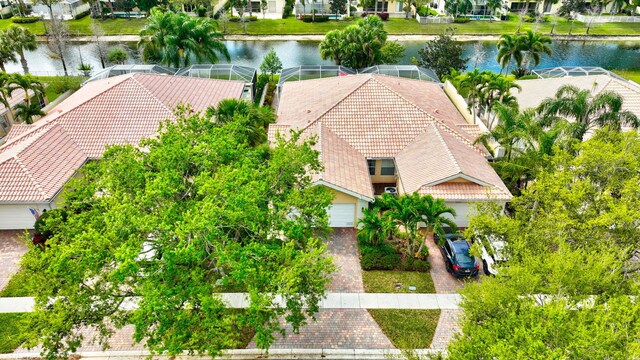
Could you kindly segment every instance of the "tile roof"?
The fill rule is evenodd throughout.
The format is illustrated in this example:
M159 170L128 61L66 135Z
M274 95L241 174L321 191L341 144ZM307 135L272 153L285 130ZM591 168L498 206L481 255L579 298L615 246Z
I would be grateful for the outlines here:
M370 179L366 158L344 140L323 125L318 125L316 131L318 134L318 146L324 166L324 171L317 176L317 180L322 180L341 188L364 196L372 201L374 198L373 188Z
M447 182L432 186L423 186L417 192L422 195L431 195L434 197L456 202L462 202L497 200L507 201L511 199L511 195L507 190L506 192L497 187L489 187L469 182Z
M245 82L135 73L91 82L57 106L47 115L32 125L16 126L10 131L5 144L0 147L0 202L43 202L52 199L77 168L88 159L99 158L107 145L137 143L143 138L153 136L158 127L160 121L173 118L173 108L182 101L189 103L193 110L201 111L225 98L241 98Z
M537 107L543 100L549 97L553 97L559 88L564 85L572 85L584 90L588 90L595 94L605 91L613 91L621 95L623 99L623 110L628 110L640 117L640 87L629 82L605 75L591 75L587 76L583 76L555 78L520 80L517 83L522 89L513 93L522 109L533 108Z
M489 155L485 148L472 143L477 136L477 126L467 124L461 115L438 84L427 82L381 75L354 75L348 76L285 83L280 94L277 123L269 127L270 140L274 138L276 132L285 133L290 129L308 130L319 126L351 146L347 147L341 145L331 150L331 157L342 166L349 166L341 161L340 152L354 162L356 152L363 158L395 158L399 175L406 192L418 191L424 186L461 174L476 181L484 187L496 188L498 192L510 195L503 183L484 158ZM362 171L358 170L358 176L351 175L352 188L357 188L360 194L368 194L371 183L367 168ZM322 147L323 155L328 150ZM359 176L366 172L367 176Z

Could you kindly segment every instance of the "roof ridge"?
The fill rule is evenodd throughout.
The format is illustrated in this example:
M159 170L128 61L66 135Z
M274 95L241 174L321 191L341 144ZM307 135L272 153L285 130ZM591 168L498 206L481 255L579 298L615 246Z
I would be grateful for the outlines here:
M16 154L13 158L14 158L16 162L20 167L26 175L29 180L43 198L46 198L46 194L44 190L40 184L36 181L28 168L22 162L19 158L18 155L20 154Z
M443 146L443 147L449 156L449 157L453 162L458 174L462 173L462 169L459 164L457 160L450 149L447 143L442 136L442 134L438 130L436 124L431 124L432 128L433 127L437 137L439 138Z
M140 73L134 73L132 77L130 78L134 81L143 89L156 101L163 107L170 112L172 118L174 114L174 110L169 107L164 103L153 93L143 84L137 79L137 75L142 74ZM153 75L159 75L157 74L150 74Z
M349 97L359 89L374 78L373 77L372 75L369 75L365 78L367 79L355 87L352 91L348 92L345 96L343 96L334 104L328 108L323 112L320 114L312 121L303 128L301 130L307 129L308 128L313 124L317 122L325 115L347 99ZM355 77L357 78L357 74L355 74L356 76Z
M476 148L476 146L463 136L453 129L443 121L436 118L414 103L405 97L382 82L377 80L377 79L372 77L375 81L399 97L404 101L422 113L430 120L446 128L457 137L464 141L476 151L484 155L483 152Z

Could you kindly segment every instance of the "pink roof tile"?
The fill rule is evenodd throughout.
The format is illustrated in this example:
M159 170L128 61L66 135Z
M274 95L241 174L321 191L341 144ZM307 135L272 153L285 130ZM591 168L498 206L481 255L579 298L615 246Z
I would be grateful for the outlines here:
M343 157L351 159L358 152L362 158L395 158L400 179L406 192L420 191L424 187L462 175L475 181L479 186L486 187L485 191L510 194L485 157L489 155L484 147L474 144L476 127L468 126L458 111L438 84L422 81L379 75L356 75L345 77L330 78L284 83L280 98L277 123L270 127L270 139L277 132L284 132L290 129L309 129L320 125L351 147L337 145L335 150L321 149L323 155L330 150L338 166L349 166L341 161ZM360 194L365 195L371 185L370 177L352 176L352 188L357 188Z
M225 98L241 98L245 83L241 81L215 80L137 73L110 78L89 83L53 109L49 114L33 125L16 127L10 131L6 144L0 147L0 170L0 196L0 202L48 201L52 199L77 168L88 159L99 158L107 145L122 144L136 144L143 138L153 136L161 121L173 118L173 108L182 101L189 103L194 110L201 111Z
M324 165L324 171L318 176L318 180L323 180L340 188L345 189L373 200L374 196L367 163L363 155L361 154L344 140L322 125L318 125L318 143L321 154L321 159Z
M512 196L509 192L496 187L489 187L469 182L447 182L432 186L423 186L417 191L422 195L430 194L434 197L450 201L459 202L485 201L490 200L506 201L510 200Z

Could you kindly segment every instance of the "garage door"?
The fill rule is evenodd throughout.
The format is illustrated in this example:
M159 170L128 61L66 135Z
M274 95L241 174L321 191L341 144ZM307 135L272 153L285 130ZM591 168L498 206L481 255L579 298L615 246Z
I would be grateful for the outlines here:
M329 218L329 225L332 227L354 227L355 209L355 204L333 204L327 210Z
M32 204L30 205L4 205L0 205L0 230L13 230L32 229L36 220L29 210L30 207L41 213L44 207Z

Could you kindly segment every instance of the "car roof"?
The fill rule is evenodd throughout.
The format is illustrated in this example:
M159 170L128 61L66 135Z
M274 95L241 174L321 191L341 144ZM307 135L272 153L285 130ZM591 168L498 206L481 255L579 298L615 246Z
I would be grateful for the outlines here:
M463 238L459 238L458 240L452 240L450 239L449 241L455 252L468 251L469 249L469 245L467 241Z

